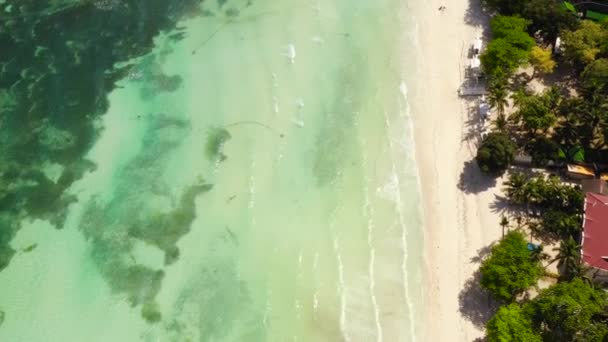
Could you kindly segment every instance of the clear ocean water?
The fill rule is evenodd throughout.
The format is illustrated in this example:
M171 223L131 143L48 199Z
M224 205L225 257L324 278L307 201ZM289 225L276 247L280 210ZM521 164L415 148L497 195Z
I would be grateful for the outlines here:
M244 1L202 1L202 11L182 18L175 29L157 34L150 52L116 65L130 70L109 94L107 111L95 122L101 132L85 156L96 165L66 190L76 198L68 207L64 227L57 231L47 219L26 219L10 244L18 252L0 275L0 308L5 316L0 328L1 342L90 341L415 341L421 330L423 313L421 209L406 84L409 50L415 48L406 33L413 28L403 0L260 0ZM50 175L55 172L51 164L45 172Z

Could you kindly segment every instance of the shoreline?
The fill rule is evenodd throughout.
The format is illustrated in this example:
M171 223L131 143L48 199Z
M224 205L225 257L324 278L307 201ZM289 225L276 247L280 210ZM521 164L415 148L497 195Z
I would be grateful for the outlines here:
M419 44L416 59L418 81L413 83L411 100L416 158L422 194L424 249L424 282L426 306L422 336L422 341L471 341L484 336L484 324L491 314L491 308L486 296L480 291L476 277L480 258L489 245L500 237L501 231L499 225L500 213L490 208L496 194L500 193L501 179L489 183L481 174L474 161L476 138L474 123L477 114L469 111L470 100L461 98L457 94L466 61L465 49L474 38L482 33L488 21L480 15L477 0L457 0L449 3L445 11L439 12L438 8L444 4L438 1L427 3L412 3L410 7L418 27L417 37Z

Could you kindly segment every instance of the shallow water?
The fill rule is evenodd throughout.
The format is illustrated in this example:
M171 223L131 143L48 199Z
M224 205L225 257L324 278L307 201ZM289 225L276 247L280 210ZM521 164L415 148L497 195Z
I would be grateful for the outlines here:
M407 95L403 33L411 26L398 0L366 0L280 1L257 0L252 2L202 3L214 16L197 16L183 20L177 29L157 36L153 52L124 64L133 65L132 71L109 96L109 108L100 123L105 129L87 156L98 166L68 189L78 200L70 206L64 229L57 231L41 220L27 222L10 244L18 251L37 243L33 250L19 252L0 276L0 308L6 313L0 332L3 341L415 341L422 321L422 238L418 187Z

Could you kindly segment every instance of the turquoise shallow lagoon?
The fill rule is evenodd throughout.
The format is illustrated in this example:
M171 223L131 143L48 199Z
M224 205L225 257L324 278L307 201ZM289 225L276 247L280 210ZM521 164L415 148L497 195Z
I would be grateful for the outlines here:
M414 341L421 330L423 313L421 212L406 83L410 25L403 0L287 0L279 1L257 0L253 1L202 2L203 12L181 19L176 29L157 35L152 52L120 64L131 67L130 72L109 95L107 111L96 124L103 129L86 157L97 165L67 190L77 198L68 208L64 229L56 230L47 220L26 220L10 244L18 252L0 275L0 308L5 314L0 330L0 341Z

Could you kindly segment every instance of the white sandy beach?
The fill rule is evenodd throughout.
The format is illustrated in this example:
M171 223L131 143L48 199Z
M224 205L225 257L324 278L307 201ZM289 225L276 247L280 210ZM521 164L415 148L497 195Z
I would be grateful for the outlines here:
M490 314L488 298L478 290L478 281L474 279L479 263L479 257L489 245L500 237L501 229L499 225L500 213L491 208L500 187L500 182L490 182L481 175L473 159L477 138L473 124L478 121L474 110L469 114L467 102L456 95L466 63L466 49L474 38L482 33L486 19L479 16L479 3L474 0L453 0L448 3L437 1L415 3L411 5L417 19L419 40L418 70L416 86L412 91L412 107L414 115L416 149L424 201L424 222L426 257L426 334L423 341L472 341L483 337L483 325ZM443 5L448 8L443 12L439 12L438 8Z

